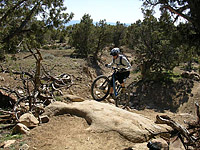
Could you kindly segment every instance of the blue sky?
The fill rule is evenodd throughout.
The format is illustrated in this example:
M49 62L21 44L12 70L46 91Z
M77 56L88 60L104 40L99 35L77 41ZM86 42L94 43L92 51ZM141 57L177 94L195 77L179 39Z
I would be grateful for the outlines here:
M75 14L73 20L80 20L83 16L85 14L89 14L93 20L93 21L97 22L101 20L106 19L106 22L112 22L117 23L115 22L120 21L122 23L133 23L138 20L140 19L142 20L143 19L143 15L141 11L142 3L144 3L140 0L65 0L64 3L67 8L68 13L72 12Z

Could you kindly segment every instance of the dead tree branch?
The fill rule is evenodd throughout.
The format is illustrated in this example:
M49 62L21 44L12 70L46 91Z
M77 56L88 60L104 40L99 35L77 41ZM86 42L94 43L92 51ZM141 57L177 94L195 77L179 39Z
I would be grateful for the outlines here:
M194 142L194 139L189 136L189 131L185 128L183 127L179 124L171 119L170 117L166 116L161 116L157 115L156 118L156 123L162 124L166 124L176 130L180 132L183 136L187 138L188 141L193 142Z
M188 147L193 147L194 149L198 149L200 146L200 126L199 122L200 118L199 105L196 101L195 105L196 107L197 120L192 122L187 123L189 127L185 128L176 122L171 119L170 117L166 116L156 116L156 123L161 124L166 124L174 129L174 130L178 136L178 137L181 141L185 148L188 149Z
M51 102L55 100L55 92L60 93L58 94L62 95L62 88L68 88L72 86L73 84L72 80L69 74L64 73L55 77L51 75L48 71L45 70L41 63L43 59L41 54L39 50L37 48L34 52L33 50L27 46L31 54L25 57L24 58L24 59L32 56L35 58L36 62L36 66L35 71L26 72L21 68L20 67L20 71L15 71L7 69L4 69L2 65L1 67L1 71L5 73L15 74L19 76L15 77L19 79L22 83L22 87L18 87L16 88L18 89L4 88L0 88L1 89L7 92L16 94L17 99L14 105L13 111L15 114L15 118L18 119L23 114L30 111L36 116L40 115L43 111L45 106L49 105ZM18 92L20 88L20 93Z

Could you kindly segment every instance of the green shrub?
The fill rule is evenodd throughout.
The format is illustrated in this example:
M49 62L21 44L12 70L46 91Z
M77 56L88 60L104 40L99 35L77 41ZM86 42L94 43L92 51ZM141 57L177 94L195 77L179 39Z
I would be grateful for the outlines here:
M42 57L45 59L54 59L56 57L54 55L50 54L46 54Z

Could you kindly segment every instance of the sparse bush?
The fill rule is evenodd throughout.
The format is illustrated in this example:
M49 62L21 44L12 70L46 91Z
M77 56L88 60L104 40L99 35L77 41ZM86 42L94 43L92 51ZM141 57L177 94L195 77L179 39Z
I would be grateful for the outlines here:
M56 96L55 99L57 101L62 101L62 98L60 96Z
M46 45L42 47L43 49L48 50L51 48L47 45Z
M56 57L54 55L50 54L46 54L42 57L45 59L54 59Z

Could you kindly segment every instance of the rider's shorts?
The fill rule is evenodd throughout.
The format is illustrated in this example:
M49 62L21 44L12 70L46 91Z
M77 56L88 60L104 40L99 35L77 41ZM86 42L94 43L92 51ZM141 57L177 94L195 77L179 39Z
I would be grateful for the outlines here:
M124 82L123 80L129 77L130 73L130 71L126 71L124 72L116 72L115 77L115 81L118 81L120 84ZM110 84L112 88L113 86L113 79L111 79Z

